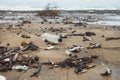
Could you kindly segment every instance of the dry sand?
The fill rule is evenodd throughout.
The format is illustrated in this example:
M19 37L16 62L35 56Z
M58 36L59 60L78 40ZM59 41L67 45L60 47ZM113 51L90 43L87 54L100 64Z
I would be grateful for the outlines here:
M18 72L13 70L9 72L1 73L0 71L0 75L4 75L7 79L8 80L120 80L120 78L117 73L119 73L120 75L120 70L119 66L120 60L120 40L117 40L105 41L105 38L106 37L120 37L120 30L118 29L109 28L109 26L107 29L103 29L103 26L93 25L87 25L87 27L85 28L81 26L78 26L76 27L72 25L54 24L46 24L34 23L30 24L24 24L26 25L22 26L23 30L17 29L13 30L8 30L5 28L9 25L4 25L2 30L1 28L0 31L0 38L1 46L6 46L7 43L10 43L10 48L18 46L20 46L20 43L25 40L26 42L30 42L31 41L35 44L41 48L41 49L36 51L30 52L28 53L34 56L36 55L40 57L40 61L46 61L50 60L57 61L61 61L67 58L68 57L65 53L66 48L71 46L74 45L80 45L86 47L79 53L73 53L81 57L88 55L95 54L100 55L100 59L99 57L97 64L97 67L96 67L92 69L88 70L88 72L81 74L75 74L73 69L64 69L62 68L48 69L48 66L42 66L42 69L38 78L31 78L30 75L36 70L32 69L27 70L29 71L23 72ZM93 40L89 41L83 42L81 36L70 36L67 38L63 40L63 42L55 46L60 49L56 50L51 50L45 51L43 48L47 47L47 44L42 41L41 37L38 37L34 34L42 34L43 30L40 30L40 28L49 28L51 27L59 28L62 27L68 29L68 28L72 28L78 32L84 32L88 31L95 32L97 36L89 37ZM100 72L106 67L101 65L101 62L105 63L108 66L112 69L113 69L113 72L111 76L109 77L103 78L100 74ZM90 42L98 42L102 44L102 48L96 49L86 49L86 48ZM26 34L30 36L32 38L26 39L21 37L22 34ZM21 32L18 36L17 34L20 30ZM115 64L116 65L117 63L118 67L116 68ZM104 37L103 39L102 35L106 36ZM87 53L84 52L87 51ZM49 33L51 33L50 31Z

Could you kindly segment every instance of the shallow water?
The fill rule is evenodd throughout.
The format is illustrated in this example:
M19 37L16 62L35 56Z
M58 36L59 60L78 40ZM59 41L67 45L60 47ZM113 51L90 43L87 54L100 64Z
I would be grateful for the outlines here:
M88 24L92 24L105 25L116 26L120 26L120 21L99 21L95 22L88 22Z
M0 20L0 23L9 23L14 24L22 21L18 20Z
M79 13L75 13L71 15L66 14L62 14L65 16L69 15L67 16L75 16L79 18L86 18L88 16L92 16L94 18L98 19L97 22L88 22L86 23L91 24L106 25L111 25L120 26L120 15L108 14L85 14ZM30 18L34 21L32 22L41 22L42 21L37 15L36 17L36 13L19 13L15 14L7 15L7 14L3 16L0 16L4 18L4 19L3 21L1 18L0 23L16 23L21 20L18 19L21 18ZM62 22L63 18L59 17L59 22ZM11 20L14 19L16 20ZM75 20L74 22L76 22Z
M105 16L105 18L113 20L120 20L120 15L113 15L109 16Z

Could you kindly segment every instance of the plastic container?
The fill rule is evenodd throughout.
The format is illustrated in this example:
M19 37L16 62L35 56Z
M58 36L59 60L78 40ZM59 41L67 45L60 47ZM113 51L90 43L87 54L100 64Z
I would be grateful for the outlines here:
M46 42L49 42L57 44L60 42L62 42L62 37L61 39L58 35L54 35L47 33L45 33L41 35L42 39Z

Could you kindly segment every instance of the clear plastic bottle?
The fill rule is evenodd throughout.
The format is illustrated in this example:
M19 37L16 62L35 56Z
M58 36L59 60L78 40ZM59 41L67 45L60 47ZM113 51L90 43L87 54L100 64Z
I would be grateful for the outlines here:
M42 39L46 42L51 42L57 44L60 42L62 42L62 38L57 35L53 35L48 33L45 33L41 35Z

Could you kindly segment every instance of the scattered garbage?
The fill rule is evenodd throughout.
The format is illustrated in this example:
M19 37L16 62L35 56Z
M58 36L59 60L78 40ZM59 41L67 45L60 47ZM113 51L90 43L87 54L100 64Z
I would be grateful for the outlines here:
M90 66L89 66L92 62L93 64L93 60L98 58L98 56L97 55L93 55L86 57L80 58L79 59L77 55L73 56L71 56L71 57L64 60L65 61L54 63L56 62L43 62L40 64L45 65L49 65L51 70L51 68L53 68L57 67L55 66L65 68L70 68L74 67L74 72L77 74L87 72L87 70L96 66L95 64ZM95 57L94 58L94 56L95 56Z
M0 66L1 64L0 68L0 72L6 72L12 70L25 71L30 67L28 66L30 66L34 63L38 62L39 61L39 57L38 56L32 57L31 55L25 54L21 54L15 53L16 54L12 54L12 55L0 58ZM17 56L15 55L17 54Z
M65 54L69 56L72 56L72 52L73 52L77 53L81 51L81 49L85 48L83 47L78 45L74 45L70 48L67 49L69 50L65 50Z
M37 50L40 48L34 44L32 43L34 42L29 42L28 44L24 41L22 42L21 43L21 47L19 48L23 51L30 50L32 51Z
M4 53L2 54L7 55L11 53L16 52L20 50L20 47L16 47L8 50Z
M65 50L65 54L69 56L72 56L72 52L68 51L70 50Z
M10 62L10 58L7 58L2 61L9 62Z
M44 49L46 50L50 50L55 48L55 46L49 45L49 46Z
M12 69L15 70L24 71L28 70L28 66L24 65L25 66L13 66Z
M5 72L13 70L24 71L28 70L29 67L33 64L37 63L39 61L39 57L38 56L34 56L34 57L29 54L25 54L26 49L27 50L32 50L30 51L37 50L38 50L39 47L33 44L33 42L30 42L28 43L24 41L22 43L21 41L21 46L24 48L22 49L19 47L17 47L9 49L6 47L1 46L0 49L0 53L1 51L0 56L0 72ZM3 78L2 80L4 80Z
M60 34L60 37L62 38L66 38L70 35L68 34Z
M7 50L7 48L2 46L0 46L0 55L5 53Z
M24 34L20 36L23 38L30 38L30 36Z
M13 29L15 29L15 25L14 24L10 24L9 27L7 27L8 30Z
M119 40L120 38L120 37L108 37L104 40L108 41L111 40Z
M97 35L93 32L85 32L85 35L88 36L95 36Z
M12 69L12 67L8 65L6 66L4 66L0 67L0 72L5 72L13 70Z
M92 37L90 36L95 36L97 35L93 32L85 32L81 33L74 33L71 35L76 36L87 36Z
M6 77L0 75L0 80L5 80L8 76L10 77L9 72L12 70L16 70L18 75L18 71L29 72L29 71L26 70L33 69L31 70L30 70L30 77L37 77L39 76L42 69L43 68L42 76L44 73L45 75L44 76L39 78L43 79L43 77L47 76L47 79L53 79L49 73L51 73L51 72L47 72L45 69L48 67L49 69L58 68L67 69L68 74L72 69L74 73L78 74L85 73L90 69L95 67L100 64L101 58L103 62L108 62L109 64L109 59L107 59L106 55L102 55L98 61L97 60L99 56L97 55L89 55L92 54L99 54L100 52L96 50L89 50L83 49L84 47L79 45L82 44L85 46L89 41L88 49L101 48L101 43L94 43L96 42L91 43L91 40L96 41L98 36L102 41L104 37L106 41L113 40L119 40L120 38L119 36L117 37L119 29L115 26L104 27L104 26L99 27L98 25L87 25L88 22L96 22L98 18L98 20L103 20L102 17L106 16L106 14L101 16L94 14L90 16L91 13L98 12L93 10L88 10L86 11L81 11L84 13L89 12L90 14L78 14L80 12L76 11L74 12L78 12L74 14L73 15L74 11L64 11L60 11L63 13L59 16L49 16L51 15L45 16L40 16L36 15L36 11L32 12L26 11L22 12L24 14L21 14L21 12L4 11L2 11L1 16L2 17L1 21L13 18L13 21L19 21L20 19L20 24L19 22L15 24L13 23L1 25L0 23L1 38L0 36L0 73L8 72L7 74L5 73ZM29 34L34 34L32 35L37 36L34 40L35 42L39 41L37 37L41 36L41 39L47 43L51 44L50 45L46 44L48 45L39 42L39 45L37 45L32 42L26 42L32 40L33 40ZM111 71L108 67L103 73L100 73L101 76L110 76L112 73L112 69ZM116 33L110 35L116 35L113 37L106 37L106 32L109 33L113 31L114 30L116 30ZM104 67L99 66L92 71L88 72L88 74L92 72L92 74L99 73L95 71L97 71L100 67L101 69ZM114 48L115 53L119 53L119 45L118 45ZM22 41L20 46L19 44L20 40L18 40L20 38L19 36L28 41ZM62 72L58 69L52 72L54 75L57 70L57 73ZM53 44L57 44L61 43L64 38L65 42L59 45L51 45ZM16 14L11 14L7 17L7 12L11 13L15 13ZM43 46L47 46L43 48L44 50L39 51L42 47ZM103 52L108 52L111 54L112 52L107 50L107 51L102 51ZM115 75L112 75L112 79L114 76L118 78L115 73ZM89 78L90 75L86 77L86 79L90 79ZM26 77L26 75L21 77L21 79ZM104 43L103 47L109 45L105 44ZM102 33L102 35L100 30L104 31L104 33ZM73 46L68 47L67 48L65 47L69 45ZM66 71L62 70L63 72L61 73L66 73ZM17 41L16 41L14 37L18 38ZM59 49L58 51L52 52L57 49ZM61 80L61 76L57 79ZM33 21L33 24L25 24L28 23L32 23ZM72 45L73 43L78 44L76 45ZM44 55L43 53L50 53ZM109 58L112 56L110 55L107 57ZM80 53L84 52L83 53L85 54L78 54ZM97 36L95 36L99 33L101 33ZM13 40L14 42L15 40L16 44L14 44ZM41 48L37 47L41 45ZM117 58L114 55L113 58ZM39 60L39 57L41 57L41 60ZM46 65L47 65L44 69L43 67ZM73 77L76 77L73 73ZM83 42L79 41L82 39ZM67 24L69 25L63 25L65 24L63 23ZM102 30L103 28L107 30ZM76 41L74 40L78 41L80 42L74 42ZM68 71L69 68L73 68L69 70ZM67 74L67 79L69 79ZM40 56L35 56L35 55L39 55ZM72 16L69 14L73 14ZM87 21L87 23L85 22L83 21ZM59 53L63 52L63 54ZM65 54L67 55L69 56L65 56ZM107 49L105 48L106 49L101 49L103 50ZM107 64L110 66L112 65ZM39 20L42 19L41 21ZM40 53L38 54L35 53ZM56 54L54 55L51 54Z
M87 41L91 41L92 39L88 37L83 37L83 42Z
M84 46L74 45L68 50L71 52L78 52L85 47L82 47Z
M59 44L57 43L62 42L62 38L61 38L57 35L52 35L48 33L43 33L45 34L41 34L43 35L41 36L44 41L51 44Z
M110 76L112 72L112 70L108 68L104 71L106 72L101 73L102 76Z
M35 77L33 76L38 77L41 70L42 65L39 63L37 67L37 70L29 77Z
M100 48L101 48L101 43L90 43L88 47L86 48L89 49Z
M85 36L85 33L74 33L73 36Z

